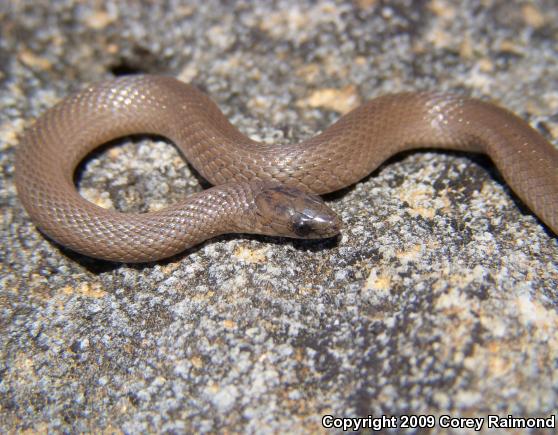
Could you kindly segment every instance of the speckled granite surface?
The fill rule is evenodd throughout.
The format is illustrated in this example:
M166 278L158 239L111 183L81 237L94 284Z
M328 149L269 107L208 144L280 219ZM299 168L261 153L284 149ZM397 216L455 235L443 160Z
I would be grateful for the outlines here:
M558 242L510 192L486 157L432 152L410 153L395 159L358 185L329 199L347 226L338 242L295 242L259 237L224 236L162 263L134 266L98 262L69 252L41 237L19 204L13 182L13 159L19 136L32 119L62 97L90 82L124 73L145 72L175 75L204 89L242 131L261 141L295 142L318 132L360 101L388 92L437 88L490 98L518 113L554 142L558 143L558 10L555 1L389 1L361 0L351 3L291 1L265 2L165 2L165 6L127 2L13 1L0 4L0 141L1 153L0 432L35 431L134 433L140 431L319 432L322 415L351 416L416 414L548 416L557 411L558 393ZM171 144L154 138L127 139L89 159L81 173L80 192L95 203L123 210L155 210L201 187Z

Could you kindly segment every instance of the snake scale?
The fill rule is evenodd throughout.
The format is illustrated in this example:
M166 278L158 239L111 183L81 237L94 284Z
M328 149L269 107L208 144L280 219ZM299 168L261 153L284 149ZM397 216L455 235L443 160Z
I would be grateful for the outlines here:
M122 77L92 85L60 102L41 116L24 135L16 153L16 186L22 203L36 225L51 238L75 251L97 258L125 262L145 262L169 257L214 236L225 233L249 233L308 238L330 237L340 232L341 222L317 195L335 191L357 182L394 154L414 148L437 148L488 154L514 193L554 232L558 235L558 150L524 121L507 110L481 100L439 92L400 93L378 97L346 114L322 133L300 143L281 146L255 142L238 131L207 96L195 88L170 77L140 75ZM93 149L113 139L137 133L157 134L170 139L202 176L215 186L159 211L141 214L125 213L104 209L85 200L77 192L74 181L75 168Z

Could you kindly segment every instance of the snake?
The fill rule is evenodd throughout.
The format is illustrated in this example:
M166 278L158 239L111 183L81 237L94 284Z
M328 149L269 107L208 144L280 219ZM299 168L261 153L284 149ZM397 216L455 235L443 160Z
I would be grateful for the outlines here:
M32 221L46 236L74 251L95 258L125 263L157 261L177 254L208 239L227 233L244 233L297 238L328 238L341 233L342 221L319 196L355 184L397 153L414 149L439 149L488 154L512 192L554 233L558 235L558 150L528 123L508 110L486 101L457 94L435 91L404 92L379 96L349 112L322 132L299 143L287 144L265 144L250 139L231 124L215 103L203 91L169 76L149 75L132 75L114 78L90 85L64 99L42 114L24 133L16 150L15 181L19 198ZM101 207L83 198L77 190L75 180L76 168L92 150L112 140L134 134L153 134L165 137L179 149L189 163L213 186L157 211L142 213L127 213Z

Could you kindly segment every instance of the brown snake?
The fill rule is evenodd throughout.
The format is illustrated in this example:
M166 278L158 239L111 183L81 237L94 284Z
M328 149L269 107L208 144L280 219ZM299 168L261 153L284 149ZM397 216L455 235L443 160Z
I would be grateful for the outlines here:
M224 116L215 104L200 91L173 78L147 75L123 77L91 86L65 99L41 116L23 137L16 156L16 183L20 199L32 219L43 232L63 245L92 257L125 262L138 262L162 259L219 234L234 232L309 238L329 237L338 233L341 226L339 219L316 195L338 190L359 181L391 156L404 150L419 148L437 148L487 153L515 193L554 233L558 235L558 150L525 122L506 110L480 100L436 92L404 93L379 97L350 112L322 133L299 144L275 146L258 143L241 134ZM113 139L136 133L158 134L173 141L202 176L216 186L160 211L142 214L123 213L98 207L81 197L74 186L75 168L91 150Z

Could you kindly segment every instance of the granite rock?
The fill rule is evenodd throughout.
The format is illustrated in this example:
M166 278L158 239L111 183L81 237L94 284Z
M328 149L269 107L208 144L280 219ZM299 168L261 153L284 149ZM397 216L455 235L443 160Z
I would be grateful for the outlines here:
M250 236L222 236L166 261L142 266L96 261L71 252L48 240L35 228L18 201L14 184L14 152L23 131L44 110L87 83L123 74L143 72L174 75L206 91L236 126L256 140L286 143L310 137L360 102L388 92L428 89L452 90L498 102L520 115L556 145L558 141L558 9L554 0L424 1L399 0L236 2L11 1L0 4L0 158L1 182L0 375L0 432L188 432L309 433L321 430L322 415L349 416L420 414L462 416L546 416L556 412L558 400L558 240L511 192L487 158L460 153L416 152L393 158L363 182L327 199L346 224L338 240L308 242ZM126 138L91 156L80 169L79 187L81 194L99 205L125 211L153 211L201 189L200 181L171 144L159 137Z

